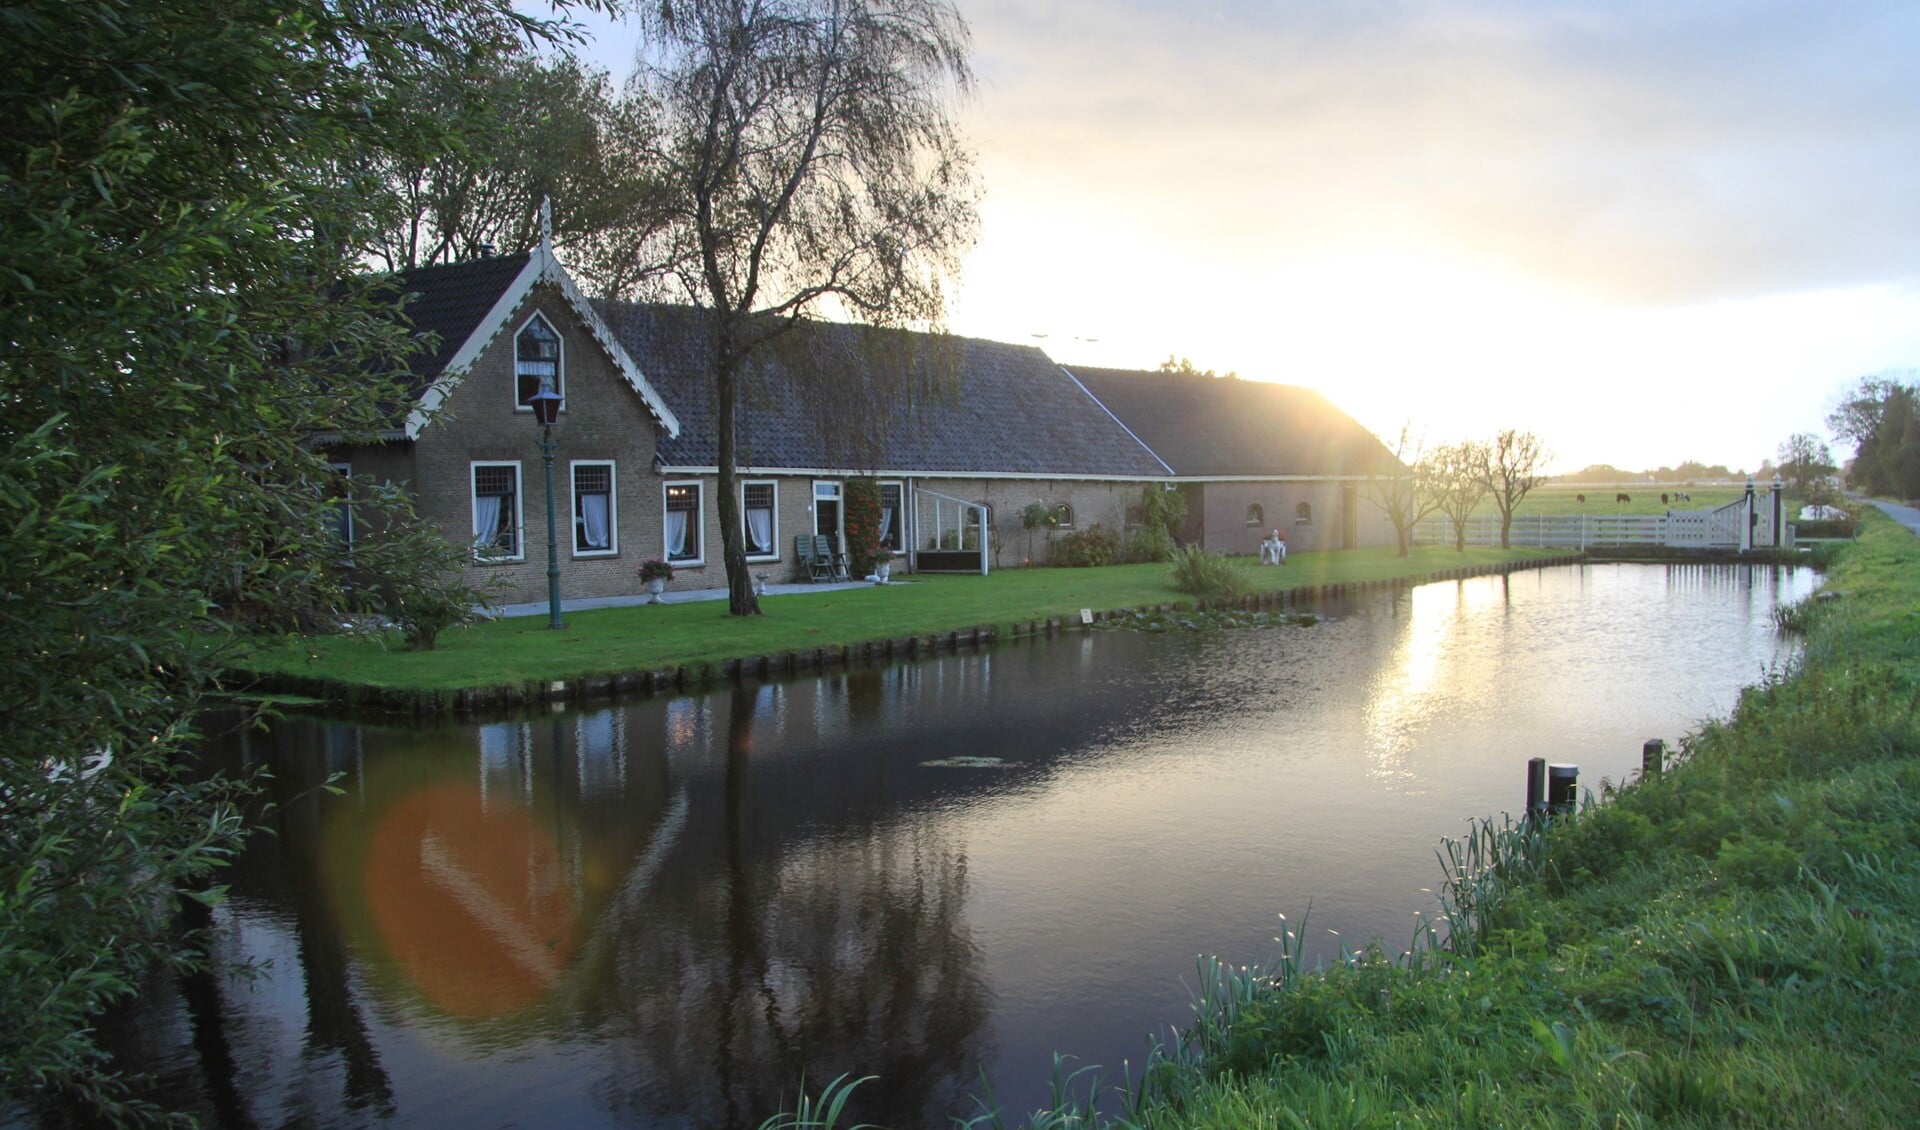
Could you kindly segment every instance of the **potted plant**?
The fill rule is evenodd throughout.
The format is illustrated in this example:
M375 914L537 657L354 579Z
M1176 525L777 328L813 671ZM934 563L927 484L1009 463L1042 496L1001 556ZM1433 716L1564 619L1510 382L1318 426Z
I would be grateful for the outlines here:
M673 578L674 572L670 563L662 559L654 558L643 561L639 568L639 576L652 596L652 603L663 603L661 595L664 591L665 583Z
M889 583L891 563L894 557L894 552L891 547L883 544L874 547L868 552L874 563L874 573L879 583Z

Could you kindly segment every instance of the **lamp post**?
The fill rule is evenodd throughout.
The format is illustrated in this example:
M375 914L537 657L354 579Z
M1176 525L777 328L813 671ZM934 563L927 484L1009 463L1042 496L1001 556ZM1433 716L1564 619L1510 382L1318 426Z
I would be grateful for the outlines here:
M553 390L551 381L543 381L540 391L528 399L536 422L542 429L538 445L542 455L545 473L548 549L549 630L559 630L565 627L562 617L557 546L557 532L553 470L557 444L551 433L563 398Z

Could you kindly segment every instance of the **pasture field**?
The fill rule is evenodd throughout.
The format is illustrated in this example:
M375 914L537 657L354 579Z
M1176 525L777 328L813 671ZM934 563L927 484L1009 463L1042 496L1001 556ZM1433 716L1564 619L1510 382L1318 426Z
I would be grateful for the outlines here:
M1583 513L1599 516L1639 514L1658 515L1670 510L1693 510L1710 509L1738 499L1744 494L1744 486L1685 486L1651 483L1640 486L1545 486L1528 493L1516 514L1575 515ZM1497 513L1492 500L1484 498L1474 514L1492 515ZM1629 495L1630 501L1622 503L1615 500L1619 494ZM1691 496L1688 500L1674 498L1678 491ZM1764 495L1767 488L1761 487L1757 492ZM1662 501L1663 493L1669 501Z

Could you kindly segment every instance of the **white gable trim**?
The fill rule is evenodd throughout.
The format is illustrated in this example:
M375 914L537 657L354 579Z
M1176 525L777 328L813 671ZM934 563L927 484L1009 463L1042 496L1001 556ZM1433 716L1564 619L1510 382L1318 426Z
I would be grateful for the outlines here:
M538 282L554 283L573 310L671 439L680 435L680 425L674 415L556 259L549 237L532 251L525 267L504 290L470 335L423 394L406 419L405 438L415 440L481 356L507 326L509 318L524 303Z
M555 283L585 326L615 364L626 381L641 398L666 432L669 438L678 438L681 429L676 417L648 381L626 350L619 344L612 331L554 257L549 246L545 244L534 254L529 264L543 263L542 279Z

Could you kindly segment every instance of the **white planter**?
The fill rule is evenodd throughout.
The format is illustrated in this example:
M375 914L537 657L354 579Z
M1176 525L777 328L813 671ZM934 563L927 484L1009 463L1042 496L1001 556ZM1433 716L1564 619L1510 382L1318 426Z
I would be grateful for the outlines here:
M661 599L665 588L665 581L660 579L654 579L646 581L646 590L652 597L649 603L659 604L665 602Z
M879 583L888 583L890 575L890 571L891 567L890 563L882 562L875 565L875 575Z

